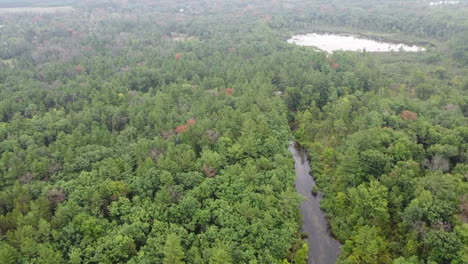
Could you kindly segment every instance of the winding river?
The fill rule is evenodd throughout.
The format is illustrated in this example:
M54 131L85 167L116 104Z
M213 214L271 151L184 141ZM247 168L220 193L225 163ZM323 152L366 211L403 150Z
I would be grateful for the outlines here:
M294 142L290 142L289 151L290 151L295 161L296 181L296 189L305 199L300 208L304 220L302 230L308 234L309 254L308 264L334 264L340 251L340 243L331 236L328 229L328 225L324 213L320 207L320 203L321 197L319 193L317 196L312 195L312 188L315 183L313 178L310 174L310 167L307 155L303 149Z

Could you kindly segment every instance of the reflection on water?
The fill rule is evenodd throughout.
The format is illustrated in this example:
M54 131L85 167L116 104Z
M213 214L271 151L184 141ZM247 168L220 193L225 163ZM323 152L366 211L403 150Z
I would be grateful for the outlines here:
M296 35L289 39L288 42L301 46L310 46L318 48L321 50L331 53L338 50L351 51L381 52L400 51L410 52L423 51L426 49L416 46L410 46L402 44L397 44L381 42L369 39L361 38L354 36L330 34L322 34L310 33L312 34Z

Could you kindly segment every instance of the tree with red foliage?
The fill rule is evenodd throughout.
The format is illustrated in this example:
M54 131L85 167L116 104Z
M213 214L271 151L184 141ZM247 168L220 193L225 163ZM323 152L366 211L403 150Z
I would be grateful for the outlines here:
M263 18L263 21L268 22L272 20L272 17L271 16L267 14L267 16L266 14Z
M192 126L197 122L193 119L190 119L188 121L187 119L187 124L188 126Z
M182 126L178 126L175 130L176 130L176 133L180 134L189 130L189 127L186 125L180 125Z
M80 32L73 30L71 32L73 40L74 39L75 39L79 37L80 36Z
M234 91L234 89L232 88L228 88L225 90L225 94L228 95L232 95Z
M75 71L79 74L80 74L85 71L85 68L83 66L79 65L78 65L76 66L75 67Z
M178 61L179 60L183 58L183 54L181 53L176 53L175 57Z
M331 67L334 69L337 69L339 66L340 65L336 63L332 58L329 57L326 59L330 66Z
M401 114L400 116L404 119L409 120L416 120L417 118L417 113L407 110L404 110Z

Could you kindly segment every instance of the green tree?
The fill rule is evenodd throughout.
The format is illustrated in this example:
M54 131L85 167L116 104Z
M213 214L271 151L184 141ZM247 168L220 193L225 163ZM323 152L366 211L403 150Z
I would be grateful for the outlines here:
M166 264L182 264L186 262L184 262L185 254L183 248L182 248L179 236L176 234L171 234L167 236L166 243L164 247L164 258L163 263Z
M13 264L18 263L19 257L20 257L17 251L12 247L6 243L5 242L1 242L3 243L0 243L0 258L2 261L2 263L9 264Z
M212 249L211 255L209 260L209 264L231 264L234 262L233 261L228 248L226 244L221 243L216 246L216 247Z
M364 226L359 228L355 235L351 239L346 241L344 245L340 256L339 263L348 264L353 264L390 263L391 261L387 243L384 238L376 227Z
M426 251L425 253L428 254L428 259L437 263L452 263L453 260L457 259L458 254L462 247L462 244L460 240L454 232L448 232L441 230L431 230L427 235L423 243L425 245Z
M388 211L387 188L377 181L371 181L371 184L362 184L356 188L349 189L349 198L351 202L352 213L349 217L354 225L360 226L363 225L375 225L381 228L386 228L390 218Z
M308 244L304 242L299 250L298 249L294 256L294 264L306 264L307 262L309 250Z

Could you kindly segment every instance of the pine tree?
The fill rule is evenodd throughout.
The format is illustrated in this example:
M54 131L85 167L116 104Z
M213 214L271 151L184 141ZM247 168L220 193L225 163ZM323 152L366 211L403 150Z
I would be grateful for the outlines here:
M164 252L164 259L163 264L182 264L186 263L183 260L185 257L183 249L180 243L180 238L175 234L171 234L167 236Z
M13 264L18 262L18 252L12 247L5 243L1 243L3 244L0 244L0 257L1 263L9 264Z
M231 264L233 263L232 258L226 245L222 244L220 244L213 249L212 254L209 260L209 263L212 264Z

